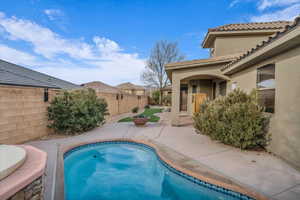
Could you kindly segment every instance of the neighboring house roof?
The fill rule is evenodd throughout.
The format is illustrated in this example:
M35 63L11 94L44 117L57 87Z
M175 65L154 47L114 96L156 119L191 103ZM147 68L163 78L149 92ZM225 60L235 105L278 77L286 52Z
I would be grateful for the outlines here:
M240 56L240 54L233 54L231 55L221 56L208 58L206 59L198 59L194 60L186 61L179 62L166 64L165 67L166 70L180 69L185 68L196 67L212 65L221 63L230 62Z
M212 48L213 46L213 41L215 40L216 36L239 35L265 34L270 35L280 30L282 30L288 25L290 25L294 22L290 21L274 21L272 22L259 22L247 23L229 24L220 26L213 28L208 29L208 31L202 43L202 47L205 48Z
M236 59L224 66L221 70L222 71L228 70L227 71L227 73L230 69L231 68L235 68L238 66L233 67L233 65L238 65L240 61L252 55L260 50L263 50L265 46L266 47L272 44L284 36L288 34L294 30L300 27L300 16L298 16L290 25L286 25L284 29L281 31L279 31L274 34L267 39L256 45L257 46L249 50L241 55ZM300 41L300 32L299 30L297 34L283 42L292 41L291 44L294 46L299 45ZM288 48L291 48L292 46L285 45L287 49ZM282 51L285 49L281 48L281 52ZM297 41L298 41L298 43L294 42Z
M88 88L92 88L98 91L106 93L119 93L121 92L120 89L117 88L104 83L99 81L92 81L94 82L85 83L81 85Z
M133 84L129 82L121 84L120 84L116 86L117 88L125 90L127 89L128 90L145 90L145 87Z
M42 73L23 67L17 65L12 63L7 62L3 60L0 60L0 84L11 85L27 86L38 87L57 88L60 89L73 89L78 88L81 86L50 76Z

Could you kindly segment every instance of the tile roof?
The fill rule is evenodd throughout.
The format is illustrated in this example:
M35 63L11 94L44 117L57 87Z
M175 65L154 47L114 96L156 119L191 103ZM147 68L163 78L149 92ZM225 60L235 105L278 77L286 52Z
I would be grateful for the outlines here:
M205 59L198 59L186 61L178 62L174 63L170 63L164 66L167 68L172 69L172 67L186 66L195 65L204 65L213 64L221 62L229 62L235 59L241 55L242 54L233 54L229 55L213 57Z
M282 36L289 32L298 26L300 26L300 16L299 16L295 18L295 20L290 24L285 26L283 30L277 32L269 37L267 38L269 39L265 40L258 44L253 48L244 53L234 60L226 65L222 68L221 67L221 71L223 71L229 68L234 64L238 62L248 56L252 54L265 46L271 43Z
M107 93L119 93L121 92L120 89L117 88L104 83L100 81L95 81L91 82L82 84L82 86L95 89L97 91Z
M125 83L117 85L117 88L122 89L131 89L140 90L144 90L146 89L142 86L136 85L129 82Z
M210 31L208 32L225 31L244 31L259 30L282 29L286 27L284 26L290 25L294 22L291 21L275 21L271 22L261 22L247 23L229 24L220 26L213 28L207 29Z
M78 88L81 86L50 76L42 73L23 67L17 65L12 63L7 62L3 60L0 60L0 84L13 85L29 86L38 87L47 87L51 88L68 89L73 89Z

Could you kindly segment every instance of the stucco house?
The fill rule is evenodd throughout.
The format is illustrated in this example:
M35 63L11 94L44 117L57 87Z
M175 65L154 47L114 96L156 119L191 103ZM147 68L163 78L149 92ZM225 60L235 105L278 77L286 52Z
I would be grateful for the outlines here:
M100 81L94 81L86 83L85 83L80 86L82 86L87 88L91 88L97 91L98 92L108 93L112 93L116 94L121 93L121 90L120 89L104 83Z
M129 82L125 82L127 83L123 83L116 86L118 88L124 92L124 93L129 94L137 95L141 96L142 95L146 95L146 88L142 86L136 85Z
M300 16L293 21L281 21L256 23L231 24L209 29L203 42L201 47L210 49L211 56L207 59L194 60L168 64L164 67L172 83L172 125L180 125L180 115L191 115L199 110L199 105L206 98L213 99L220 95L225 95L236 88L249 92L254 88L258 90L259 99L261 104L266 107L266 112L272 113L270 130L272 135L272 140L269 147L272 152L280 156L300 169L300 106L299 102L300 96Z

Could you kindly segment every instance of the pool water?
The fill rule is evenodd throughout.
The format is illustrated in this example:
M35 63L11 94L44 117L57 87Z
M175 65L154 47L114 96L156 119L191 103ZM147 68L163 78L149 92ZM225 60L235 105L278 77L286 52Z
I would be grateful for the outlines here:
M239 199L223 193L215 191L195 183L171 171L162 164L154 151L141 145L120 143L116 144L103 144L99 143L99 145L93 145L79 148L75 151L67 152L64 159L65 195L66 200L160 200L234 200Z

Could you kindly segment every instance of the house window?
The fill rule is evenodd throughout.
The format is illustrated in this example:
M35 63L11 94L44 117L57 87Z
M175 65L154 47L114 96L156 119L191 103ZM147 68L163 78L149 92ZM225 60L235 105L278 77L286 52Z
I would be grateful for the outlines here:
M265 107L265 111L267 112L274 113L275 109L275 66L274 64L271 64L267 65L257 69L257 80L258 96L258 100L260 105Z
M223 82L219 83L219 93L221 96L225 96L226 94L227 82L225 81L221 81Z
M193 85L192 88L192 93L197 93L197 85Z
M44 102L48 102L49 98L48 88L44 88Z
M275 65L273 64L271 64L257 69L257 88L275 89Z

